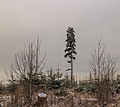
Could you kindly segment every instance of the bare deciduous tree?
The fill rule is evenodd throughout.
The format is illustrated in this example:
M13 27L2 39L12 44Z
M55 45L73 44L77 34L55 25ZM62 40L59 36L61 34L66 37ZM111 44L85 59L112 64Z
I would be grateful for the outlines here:
M24 48L24 50L18 50L20 51L16 54L15 55L15 62L11 65L13 65L12 69L15 74L17 77L21 85L22 84L24 86L24 90L26 98L27 98L29 103L33 102L32 101L32 97L34 90L34 82L33 80L40 77L40 76L45 64L45 56L46 56L45 54L43 58L40 57L40 44L41 46L39 39L39 37L38 37L36 42L28 42L27 47Z
M92 59L90 61L90 78L92 75L92 77L94 81L94 83L97 89L96 88L97 92L97 96L101 103L107 102L107 104L110 100L110 94L111 96L113 89L112 91L114 77L116 69L116 61L111 55L107 53L103 44L102 43L102 39L100 38L98 42L98 46L95 50L94 48L94 53L92 55Z

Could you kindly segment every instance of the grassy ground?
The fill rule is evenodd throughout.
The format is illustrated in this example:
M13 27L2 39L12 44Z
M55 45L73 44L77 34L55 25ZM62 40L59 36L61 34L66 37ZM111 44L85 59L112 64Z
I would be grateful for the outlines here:
M82 92L78 92L70 91L69 90L68 95L64 96L59 96L59 97L54 94L54 91L48 91L46 92L47 96L47 107L101 107L95 96L95 94L90 94ZM1 102L0 102L2 107L4 107L3 105L5 104L5 107L9 107L11 107L6 104L10 104L10 95L0 95ZM105 107L120 107L120 95L116 95L112 103L109 104ZM38 100L38 93L40 92L36 92L35 94L34 92L33 99L33 103L37 102ZM3 98L6 101L2 101ZM32 107L36 107L34 104ZM28 107L26 106L21 106L24 107ZM29 107L29 105L27 106Z

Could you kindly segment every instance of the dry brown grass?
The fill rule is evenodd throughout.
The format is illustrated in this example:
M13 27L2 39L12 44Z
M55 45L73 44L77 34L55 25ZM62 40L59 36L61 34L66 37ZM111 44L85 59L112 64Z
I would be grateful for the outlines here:
M48 91L46 92L47 96L47 101L45 102L46 106L43 107L101 107L98 101L93 101L91 100L92 101L88 100L91 98L95 98L95 94L91 95L87 93L72 92L68 92L70 93L66 96L59 96L59 97L54 95L54 91ZM109 104L105 107L120 107L120 95L116 95L112 103ZM37 98L38 93L34 93L33 98L33 106L31 107L41 107L39 106L35 106L35 104L38 100L38 96ZM4 107L12 107L8 105L10 105L10 100L5 102L7 103L5 104L9 104ZM30 107L30 105L26 104L24 105L21 106L23 107ZM2 98L2 95L1 96Z

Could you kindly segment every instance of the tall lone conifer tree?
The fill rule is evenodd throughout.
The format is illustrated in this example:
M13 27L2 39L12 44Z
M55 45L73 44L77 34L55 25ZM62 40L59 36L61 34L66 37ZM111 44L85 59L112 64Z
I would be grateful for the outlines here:
M71 64L71 68L67 69L68 70L66 71L71 70L71 85L73 82L73 60L75 60L75 56L73 56L77 54L76 50L76 46L75 42L76 44L75 36L75 32L73 28L71 27L70 26L67 30L67 39L65 40L66 44L65 55L64 57L66 58L70 58L66 61Z

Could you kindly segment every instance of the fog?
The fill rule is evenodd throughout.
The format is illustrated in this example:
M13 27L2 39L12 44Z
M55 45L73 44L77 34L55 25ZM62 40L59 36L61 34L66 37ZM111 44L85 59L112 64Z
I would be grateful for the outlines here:
M9 68L10 63L13 61L13 56L18 50L23 48L26 41L35 40L38 34L42 43L42 51L43 55L47 50L46 63L46 68L53 66L53 68L57 68L58 62L63 72L67 66L69 66L64 58L65 41L66 35L66 30L69 26L73 27L76 33L77 49L76 48L77 53L76 60L74 63L74 70L75 74L79 74L80 78L84 78L89 72L88 67L90 56L93 50L93 46L95 46L97 40L102 34L103 38L103 41L106 47L108 52L118 59L119 59L120 52L119 48L120 44L120 17L120 1L116 0L18 0L1 0L0 3L0 71L3 72L5 68ZM2 73L1 77L4 74Z

